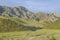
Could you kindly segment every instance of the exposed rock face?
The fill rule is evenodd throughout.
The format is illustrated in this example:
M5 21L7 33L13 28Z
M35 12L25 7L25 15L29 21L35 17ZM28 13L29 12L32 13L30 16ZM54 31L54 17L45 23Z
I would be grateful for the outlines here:
M0 16L13 17L23 18L33 20L40 21L41 20L54 21L59 19L60 18L60 14L53 14L55 13L49 14L40 12L35 14L31 12L24 7L20 6L14 7L10 7L4 6L0 6Z

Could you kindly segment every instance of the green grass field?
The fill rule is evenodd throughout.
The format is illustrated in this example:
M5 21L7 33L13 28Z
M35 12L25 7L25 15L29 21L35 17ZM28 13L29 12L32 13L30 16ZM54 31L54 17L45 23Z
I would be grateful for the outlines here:
M0 33L0 40L60 40L60 30L56 30L48 29L40 29L42 30L30 31L26 31L16 32L12 32Z
M6 17L8 18L0 16L0 40L60 40L60 20L56 20L58 21L52 23L51 21L50 23L44 20L39 21L39 22L32 20L27 20L23 18L22 19L18 18L13 18L9 17L11 18ZM40 28L40 29L39 30L39 28Z

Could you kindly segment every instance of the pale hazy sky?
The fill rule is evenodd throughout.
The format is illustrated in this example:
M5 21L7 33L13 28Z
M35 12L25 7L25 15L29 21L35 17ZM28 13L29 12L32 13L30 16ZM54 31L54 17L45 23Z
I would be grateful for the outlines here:
M10 6L14 7L15 6L23 6L27 8L29 10L33 12L39 12L37 11L48 12L59 12L60 14L60 0L0 0L0 5Z

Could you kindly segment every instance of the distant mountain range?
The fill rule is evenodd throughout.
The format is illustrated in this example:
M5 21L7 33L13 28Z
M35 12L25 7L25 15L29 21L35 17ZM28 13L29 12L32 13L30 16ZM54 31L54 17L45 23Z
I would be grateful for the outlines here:
M20 6L14 7L0 6L0 32L5 32L16 31L20 31L31 30L44 29L42 28L46 29L44 28L53 29L57 29L55 28L60 29L60 20L59 22L60 18L60 14L56 13L48 13L40 12L34 13L30 11L24 7ZM57 26L59 27L56 27Z
M60 14L50 13L44 13L42 12L34 13L30 11L24 7L20 6L14 7L0 6L0 16L10 17L14 17L23 18L30 20L34 20L39 21L45 19L43 20L47 20L50 21L48 20L54 21L60 18Z

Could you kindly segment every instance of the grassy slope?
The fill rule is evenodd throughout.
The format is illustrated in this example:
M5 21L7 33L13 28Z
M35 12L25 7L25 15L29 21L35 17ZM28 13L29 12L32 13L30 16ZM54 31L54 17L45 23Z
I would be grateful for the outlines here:
M15 31L28 30L35 30L39 28L39 27L43 29L43 28L46 29L44 28L49 29L60 29L60 20L55 21L57 22L49 23L44 20L39 21L39 22L32 20L27 20L23 18L18 19L20 18L12 18L4 17L0 16L0 32L4 31L2 32L7 31L5 32L11 31Z
M27 31L15 32L10 32L4 33L0 33L0 39L6 40L9 39L13 40L11 39L15 40L19 40L17 39L22 40L60 40L60 30L55 30L45 29L41 29L43 30L39 30L32 32L34 31ZM4 38L5 38L6 39L4 39Z
M28 30L27 27L22 24L22 22L19 22L19 23L15 20L9 18L3 17L1 15L0 20L0 32L4 32L17 31L22 31L20 30L24 31L22 30Z
M37 22L33 20L28 20L21 18L22 19L17 18L13 18L9 17L11 18L5 17L0 16L0 32L6 32L19 31L23 31L27 30L25 31L30 30L35 30L39 29L39 25L38 22Z
M48 24L45 24L47 25L43 28L50 29L60 29L60 20L58 20L52 23Z
M3 17L2 18L0 17L0 32L4 32L5 30L7 32L12 30L12 31L17 29L15 29L16 27L19 27L19 24L14 21L13 21L7 18ZM20 27L21 27L21 26ZM14 29L13 29L14 28Z
M33 20L19 19L19 18L6 18L6 17L0 17L0 31L3 31L3 32L7 30L8 31L12 31L13 30L13 31L15 30L16 32L6 32L6 33L0 33L0 40L8 40L8 39L11 39L11 40L18 40L19 39L19 40L31 40L32 39L32 40L60 40L60 30L57 30L58 28L60 28L59 24L60 25L60 20L57 21L51 24L49 23L49 24L45 20L41 20L40 22L37 22ZM39 27L40 25L45 25L45 27L42 28L47 28L47 29L36 30L36 31L20 31L20 30L26 30L26 29L24 29L25 27L29 27L30 26L30 27ZM9 28L9 30L5 29L6 27ZM19 29L18 30L16 29L18 27ZM54 28L54 29L50 29L50 28ZM55 29L55 26L57 29ZM17 31L20 31L20 32L17 32ZM24 24L22 25L22 24ZM19 27L21 27L19 28ZM22 28L20 29L20 28ZM11 27L12 27L12 28ZM16 27L16 28L15 28ZM24 27L24 28L23 27ZM11 29L10 28L11 28ZM13 30L14 29L14 30ZM19 38L20 38L20 39Z

